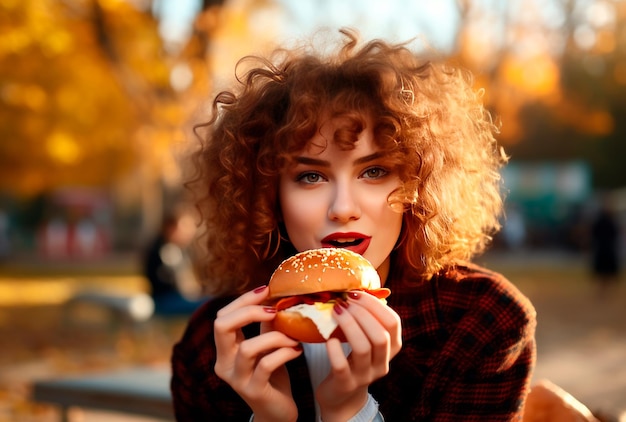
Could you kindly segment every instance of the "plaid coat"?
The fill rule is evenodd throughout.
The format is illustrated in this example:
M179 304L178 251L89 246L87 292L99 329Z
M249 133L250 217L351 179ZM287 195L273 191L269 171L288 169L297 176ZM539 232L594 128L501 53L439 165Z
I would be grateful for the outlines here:
M528 299L502 276L470 263L465 263L440 274L429 281L410 284L391 276L385 285L393 291L387 302L402 318L403 349L390 363L390 373L371 385L369 391L379 403L380 411L387 421L450 421L520 421L536 353L534 335L536 323L535 311ZM216 354L213 335L213 323L217 311L234 298L220 298L208 303L194 314L180 342L175 345L172 360L173 375L171 384L177 421L248 421L252 412L242 399L224 382L215 375L214 368ZM313 395L305 359L303 355L288 363L293 395L299 409L299 421L313 421L315 416ZM258 325L246 327L245 336L257 335L259 329Z

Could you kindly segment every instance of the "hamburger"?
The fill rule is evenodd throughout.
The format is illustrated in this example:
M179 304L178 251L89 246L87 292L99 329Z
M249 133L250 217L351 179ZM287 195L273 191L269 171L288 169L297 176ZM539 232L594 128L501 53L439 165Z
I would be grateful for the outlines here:
M369 261L358 254L342 248L323 248L301 252L283 261L273 273L268 284L269 291L268 304L275 306L277 311L272 327L298 341L309 343L321 343L335 337L345 342L345 337L332 315L334 305L347 299L347 292L355 290L360 290L371 294L384 301L390 294L389 289L381 288L380 278L376 270Z

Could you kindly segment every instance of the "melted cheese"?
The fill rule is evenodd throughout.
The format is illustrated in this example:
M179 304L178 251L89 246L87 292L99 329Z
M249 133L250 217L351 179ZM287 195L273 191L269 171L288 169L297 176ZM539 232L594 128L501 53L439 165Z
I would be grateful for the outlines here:
M310 319L314 322L323 338L327 340L338 325L332 315L334 302L328 302L324 303L320 302L316 302L312 305L306 304L299 304L284 310L290 312L295 312Z

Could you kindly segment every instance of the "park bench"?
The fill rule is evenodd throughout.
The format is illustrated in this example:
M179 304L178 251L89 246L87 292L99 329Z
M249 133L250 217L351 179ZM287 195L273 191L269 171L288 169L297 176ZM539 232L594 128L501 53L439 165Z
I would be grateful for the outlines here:
M71 407L78 407L96 409L151 417L166 421L173 421L174 417L169 384L171 373L169 368L162 367L158 368L132 368L117 372L47 380L34 381L32 397L34 401L50 403L60 407L63 422L68 422L68 412ZM526 404L525 421L534 422L574 421L599 422L597 418L581 403L558 386L546 380L540 380L532 388Z
M155 418L166 421L173 421L174 417L169 382L171 371L166 367L149 368L143 367L135 367L104 374L92 374L62 378L37 380L33 383L32 399L37 402L48 403L58 406L61 411L61 420L65 422L69 421L69 409L73 407L102 410Z

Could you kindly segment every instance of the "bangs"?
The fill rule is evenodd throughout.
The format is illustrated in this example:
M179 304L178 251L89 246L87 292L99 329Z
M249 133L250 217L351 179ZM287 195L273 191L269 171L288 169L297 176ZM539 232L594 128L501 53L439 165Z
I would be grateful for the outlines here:
M289 123L279 131L276 154L283 158L282 163L284 167L297 155L308 148L312 139L320 133L320 128L330 120L340 119L344 121L329 139L321 138L321 142L317 140L315 146L323 150L332 142L342 150L349 150L354 149L361 133L368 128L367 123L368 116L373 125L372 130L376 146L380 149L392 153L400 148L396 139L400 131L399 124L395 119L372 99L371 93L360 91L340 91L331 98L325 97L323 101L319 102L319 92L315 94L318 98L318 106L315 113L309 113L308 107L293 107L292 112L288 119ZM401 162L401 157L399 153L397 159Z

